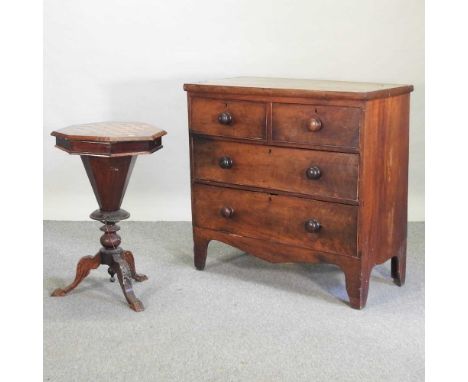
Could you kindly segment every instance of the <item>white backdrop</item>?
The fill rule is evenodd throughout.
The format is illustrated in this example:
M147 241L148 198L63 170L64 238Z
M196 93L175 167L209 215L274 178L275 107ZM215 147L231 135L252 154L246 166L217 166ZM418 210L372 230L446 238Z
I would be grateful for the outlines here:
M130 211L134 220L191 220L186 95L182 88L184 82L245 75L324 79L412 84L416 87L411 100L409 206L409 220L424 220L424 0L418 0L212 0L97 0L64 1L60 0L45 0L44 23L44 219L85 220L97 205L80 159L54 148L54 139L48 134L53 130L72 124L106 120L141 121L152 123L168 131L162 150L151 155L138 157L122 207Z

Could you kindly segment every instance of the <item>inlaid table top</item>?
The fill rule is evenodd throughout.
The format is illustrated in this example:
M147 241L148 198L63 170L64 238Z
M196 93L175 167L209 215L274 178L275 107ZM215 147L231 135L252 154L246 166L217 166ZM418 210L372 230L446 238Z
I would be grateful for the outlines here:
M148 123L136 122L117 122L109 121L103 122L74 125L66 127L51 133L51 135L56 137L56 147L57 147L72 154L106 156L116 156L133 155L151 153L162 147L160 138L168 133Z
M78 140L116 142L138 141L142 140L149 141L165 135L165 131L147 123L137 122L116 122L109 121L103 122L85 124L73 125L52 132L51 135L65 138L69 140Z

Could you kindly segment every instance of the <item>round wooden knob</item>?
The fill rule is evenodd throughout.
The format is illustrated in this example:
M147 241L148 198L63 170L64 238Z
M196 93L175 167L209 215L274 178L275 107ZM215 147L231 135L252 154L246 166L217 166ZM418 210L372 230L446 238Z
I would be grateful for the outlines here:
M306 170L306 174L307 178L312 180L316 180L320 178L322 174L320 168L317 166L312 166Z
M233 165L233 161L230 157L226 156L220 158L219 162L219 166L224 169L230 169Z
M231 124L233 120L232 115L228 112L221 112L223 113L219 114L218 119L219 123L223 125L229 125Z
M231 218L234 214L234 209L230 207L226 207L225 205L220 211L221 215L225 218Z
M311 233L315 233L319 232L321 228L321 224L317 220L313 219L311 219L305 222L305 229L306 231Z
M320 119L314 117L312 118L311 118L307 124L307 126L308 130L313 132L318 131L322 128L322 123Z

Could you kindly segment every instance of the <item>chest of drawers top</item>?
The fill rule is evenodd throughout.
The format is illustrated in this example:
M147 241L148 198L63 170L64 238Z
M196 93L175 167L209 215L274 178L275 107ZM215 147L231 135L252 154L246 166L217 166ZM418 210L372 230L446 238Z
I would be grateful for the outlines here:
M195 83L184 84L184 90L191 92L226 94L251 95L260 96L307 97L326 99L368 100L410 93L413 89L413 85L407 85L355 82L318 80L308 79L273 78L263 77L236 77Z

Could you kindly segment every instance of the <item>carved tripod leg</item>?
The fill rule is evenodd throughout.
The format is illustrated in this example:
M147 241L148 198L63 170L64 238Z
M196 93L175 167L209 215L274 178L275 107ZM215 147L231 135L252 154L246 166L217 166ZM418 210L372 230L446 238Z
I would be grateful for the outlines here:
M64 288L59 288L53 291L51 295L55 297L58 296L64 296L79 285L82 280L89 274L92 269L96 269L101 263L101 257L100 252L94 256L86 256L80 259L77 265L76 274L75 280L68 286Z
M122 255L124 259L128 264L130 269L131 276L135 281L140 282L147 280L148 278L147 276L143 274L139 274L136 272L135 263L134 257L131 251L124 251Z
M391 260L391 275L393 279L395 284L399 286L403 286L405 282L406 268L406 252L405 254L398 256L392 257Z
M130 267L122 256L123 255L118 254L113 256L114 263L111 266L114 272L117 273L118 279L122 289L124 295L127 301L131 308L137 312L145 310L141 301L135 296L132 285L131 280L131 274Z
M204 237L194 233L193 240L194 238L194 264L196 269L199 270L203 270L205 267L207 255L207 250L210 239L208 239Z

